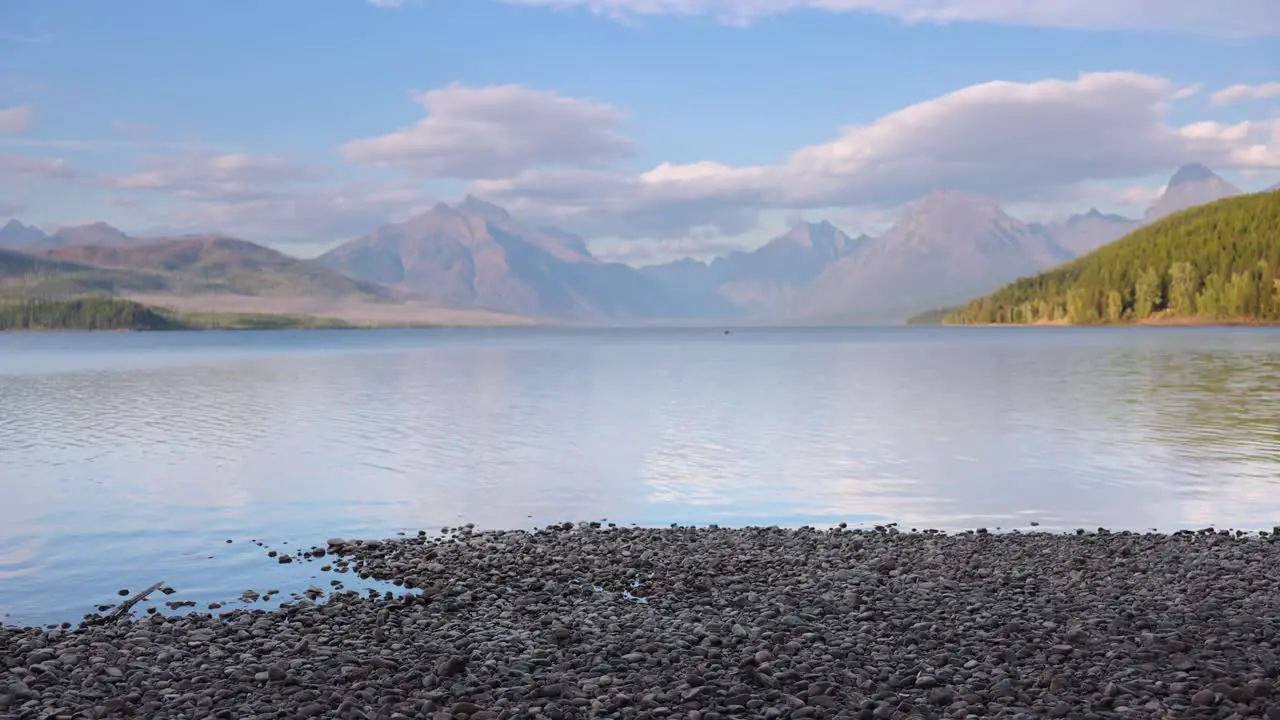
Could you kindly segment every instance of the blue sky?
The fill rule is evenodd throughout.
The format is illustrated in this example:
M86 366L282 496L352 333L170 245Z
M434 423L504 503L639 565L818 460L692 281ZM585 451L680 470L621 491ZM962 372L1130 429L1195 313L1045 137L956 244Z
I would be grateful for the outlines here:
M1280 7L1270 0L1121 0L1042 3L1031 0L828 0L827 7L858 6L850 11L815 10L816 0L431 0L382 7L364 0L191 1L12 0L0 6L0 114L0 210L43 226L102 219L134 232L221 230L307 252L471 190L533 219L565 225L599 241L666 249L758 243L792 214L830 218L852 231L882 227L902 203L939 184L997 196L1014 211L1041 219L1096 205L1133 214L1180 162L1200 159L1248 191L1280 181ZM993 80L1010 83L942 103L937 99ZM726 17L726 8L759 7L757 18ZM1251 86L1230 97L1212 95L1234 85ZM435 117L415 133L385 137ZM913 104L924 108L909 118L898 113ZM835 143L848 126L865 130Z

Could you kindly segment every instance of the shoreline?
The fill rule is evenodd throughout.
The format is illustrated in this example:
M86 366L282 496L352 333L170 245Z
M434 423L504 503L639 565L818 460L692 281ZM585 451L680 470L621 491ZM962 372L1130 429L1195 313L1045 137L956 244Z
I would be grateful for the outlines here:
M1020 328L1060 327L1077 328L1089 328L1180 327L1280 327L1280 321L1244 319L1228 320L1216 320L1196 318L1150 318L1146 320L1135 322L1105 323L1106 322L1075 324L1064 321L1044 321L1032 323L939 323L936 327L962 327L985 328L999 327Z
M524 317L484 310L431 307L409 302L380 304L327 302L297 298L174 296L135 295L128 297L106 297L88 296L51 299L12 297L0 298L0 312L10 311L11 317L0 319L0 332L198 332L216 330L418 329L524 327L543 327L557 324L544 319Z
M1275 532L1181 531L1176 533L971 531L960 533L759 528L614 528L580 522L531 531L455 531L378 541L334 540L299 552L353 574L388 581L404 595L335 592L320 604L306 598L280 607L114 621L71 630L0 627L0 716L20 718L83 714L92 717L415 717L522 718L822 718L1063 717L1276 716L1280 602L1280 527Z

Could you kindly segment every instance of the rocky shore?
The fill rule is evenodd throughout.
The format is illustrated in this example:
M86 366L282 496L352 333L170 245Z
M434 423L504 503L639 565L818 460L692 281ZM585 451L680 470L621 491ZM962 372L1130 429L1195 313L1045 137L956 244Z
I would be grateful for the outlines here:
M0 628L0 718L420 718L671 718L703 720L738 718L1262 718L1280 720L1280 533L987 533L750 529L633 529L568 524L533 532L477 532L467 529L380 542L334 540L309 552L349 572L393 581L409 590L392 598L339 591L317 603L304 599L276 609L108 621L62 631Z

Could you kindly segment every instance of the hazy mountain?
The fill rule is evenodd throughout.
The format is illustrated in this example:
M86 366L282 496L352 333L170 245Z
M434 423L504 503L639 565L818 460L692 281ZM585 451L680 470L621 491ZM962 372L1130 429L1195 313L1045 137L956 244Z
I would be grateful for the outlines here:
M1196 163L1182 165L1174 174L1161 197L1149 207L1144 216L1144 220L1149 223L1175 212L1224 198L1240 194L1239 190L1203 165Z
M705 264L688 258L661 265L643 268L642 272L662 283L673 300L696 304L700 314L711 315L751 314L768 316L786 314L797 294L838 259L854 252L869 239L864 236L853 240L827 221L817 223L798 222L785 234L752 251L735 251Z
M742 315L744 311L721 295L713 272L707 263L687 257L663 264L639 268L642 274L659 285L670 302L684 310L684 316L691 317L724 318Z
M752 314L788 314L797 293L804 288L837 260L855 251L866 239L853 240L826 221L818 223L798 222L785 234L750 252L735 252L710 262L710 270L716 281L719 295Z
M1161 215L1239 192L1202 165L1180 167L1142 221L1091 211L1050 224L1027 224L1009 216L992 200L952 191L934 192L909 209L892 229L879 238L851 238L828 222L796 223L785 234L752 251L735 251L706 263L687 258L641 269L596 259L582 237L558 229L523 223L500 207L469 196L455 206L442 204L403 222L385 225L314 260L300 260L256 244L216 235L141 241L102 222L60 229L52 237L14 220L0 228L0 247L22 248L27 254L9 253L0 272L6 290L56 293L137 291L190 298L203 293L251 298L415 299L436 307L485 309L524 315L601 322L618 320L753 317L762 319L861 322L895 322L920 311L961 303L1020 277L1037 273L1114 241Z
M536 227L516 220L499 207L470 197L455 206L440 204L423 214L400 223L383 225L364 237L346 243L318 258L322 265L357 278L389 285L436 304L453 307L477 307L527 315L592 320L681 316L682 309L669 301L659 284L628 265L602 262L590 254L582 238L559 230Z
M1114 214L1104 214L1092 208L1088 213L1074 215L1063 221L1045 225L1044 229L1057 245L1077 256L1086 254L1098 248L1117 240L1141 225L1141 221L1127 218Z
M67 297L103 294L159 292L167 287L166 279L157 274L126 270L100 268L57 259L34 253L0 250L0 297L9 296Z
M799 315L809 319L854 322L898 322L920 311L961 302L1017 278L1052 267L1072 258L1073 254L1055 243L1049 232L1007 216L995 201L952 191L941 191L931 194L909 209L885 235L865 242L859 250L844 257L823 272L804 293L799 304Z
M42 251L39 257L93 267L142 272L164 280L163 287L152 289L180 294L199 293L227 293L241 295L284 297L344 297L383 298L389 295L388 290L374 283L358 281L322 266L315 261L299 259L256 244L219 235L207 235L136 241L121 245L99 245L65 246Z
M130 242L132 238L116 228L104 222L95 222L88 224L63 227L56 230L52 236L61 240L68 245L116 245Z
M0 279L21 277L44 272L64 272L90 269L73 263L65 262L7 249L0 249Z
M47 238L46 234L37 227L26 225L15 219L10 219L0 230L0 248L22 248L37 245L45 242Z
M752 251L736 251L715 259L709 265L719 282L768 281L802 284L812 280L834 261L854 250L866 237L855 241L827 221L817 223L802 222L794 224L787 233Z

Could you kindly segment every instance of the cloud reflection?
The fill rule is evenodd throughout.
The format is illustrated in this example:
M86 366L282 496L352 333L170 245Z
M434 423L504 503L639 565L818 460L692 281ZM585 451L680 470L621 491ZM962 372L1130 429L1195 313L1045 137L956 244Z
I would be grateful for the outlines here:
M473 521L483 527L520 527L570 520L794 524L897 521L908 527L1160 527L1270 527L1280 514L1280 334L1263 330L864 330L629 331L582 333L543 331L197 334L166 341L136 335L0 338L0 555L0 597L53 606L124 583L146 585L159 573L235 594L251 585L250 554L229 555L223 539L316 542L333 535L375 536ZM222 581L200 580L221 567Z

